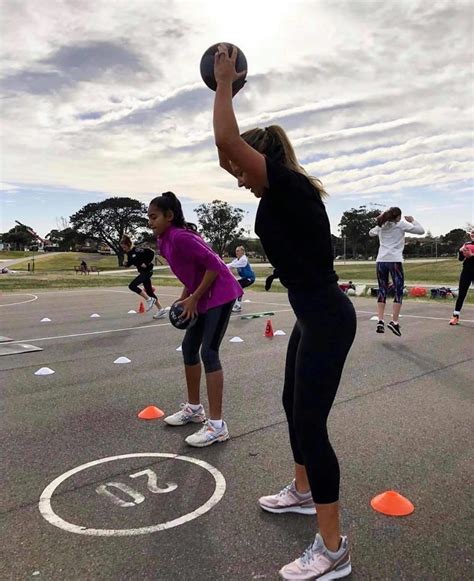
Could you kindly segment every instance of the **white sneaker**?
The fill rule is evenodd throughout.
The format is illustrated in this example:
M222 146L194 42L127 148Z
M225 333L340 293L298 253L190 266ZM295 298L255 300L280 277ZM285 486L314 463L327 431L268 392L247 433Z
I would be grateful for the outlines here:
M283 567L279 572L280 578L291 581L313 580L326 581L342 578L348 576L351 572L351 563L348 544L347 537L341 537L341 544L340 548L334 556L329 555L328 551L320 534L318 533L314 541L305 551L302 556L291 563Z
M156 302L156 299L153 297L151 297L145 301L146 307L145 306L145 311L147 312L152 309L152 308Z
M164 307L157 312L157 313L153 315L153 319L160 319L166 316L167 311Z
M206 422L204 426L197 432L187 437L185 440L188 445L195 447L204 447L209 446L217 442L222 442L228 440L230 437L228 432L226 423L224 421L220 429L214 428L210 423Z
M292 482L276 494L259 498L258 502L261 508L266 511L277 514L290 512L294 513L312 515L316 514L316 510L312 496L311 491L304 494L297 492L295 484L295 479Z
M189 406L189 404L180 404L181 410L171 415L164 418L164 422L172 426L179 426L184 425L188 423L201 423L206 421L206 417L204 409L202 405L200 407L197 411L193 411Z
M241 306L240 304L236 302L232 308L232 312L241 312L242 307Z

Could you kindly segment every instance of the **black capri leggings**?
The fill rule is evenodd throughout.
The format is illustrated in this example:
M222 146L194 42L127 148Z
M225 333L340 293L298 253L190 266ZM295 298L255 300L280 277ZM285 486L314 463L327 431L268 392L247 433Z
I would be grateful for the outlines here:
M327 419L336 395L345 361L355 336L356 328L356 317L354 308L349 298L334 284L311 290L289 290L288 296L297 320L290 338L287 352L283 401L289 427L290 441L295 462L306 467L313 499L317 503L323 504L335 502L339 499L339 486L340 474L338 460L329 440L327 429Z
M154 297L158 302L158 299L153 290L151 282L152 272L145 272L140 274L134 279L133 279L128 288L132 291L140 295L141 291L139 285L143 284L146 294L150 297Z
M455 306L455 311L460 312L462 308L465 299L470 286L473 281L474 283L474 266L464 264L461 272L459 282L458 295Z
M182 345L182 352L185 365L195 365L200 363L199 351L201 348L201 357L204 365L205 373L211 373L222 369L219 357L219 348L227 328L234 302L232 301L223 305L209 309L206 313L199 314L197 322L191 327L187 329L185 335Z

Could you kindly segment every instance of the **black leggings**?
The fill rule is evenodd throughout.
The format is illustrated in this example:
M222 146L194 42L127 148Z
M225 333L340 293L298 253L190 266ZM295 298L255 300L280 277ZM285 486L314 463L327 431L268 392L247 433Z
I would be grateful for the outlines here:
M474 268L463 266L460 276L459 284L458 295L455 306L455 312L460 312L462 308L465 299L468 291L471 284L474 280Z
M146 294L150 297L155 298L158 302L158 298L155 294L151 282L152 272L145 272L141 273L130 283L128 288L132 291L140 295L142 290L138 285L143 284Z
M200 363L199 351L201 348L201 357L204 365L205 373L209 373L221 370L222 368L219 357L219 348L227 328L234 302L232 301L223 305L209 309L206 313L199 314L197 322L191 327L187 329L185 335L182 345L182 352L185 365L195 365Z
M305 466L310 484L313 500L321 504L336 502L339 498L339 486L340 474L338 460L329 440L327 429L327 419L336 395L345 361L355 336L356 328L356 315L351 300L334 284L311 290L289 290L288 295L297 320L290 338L287 352L283 401L289 427L290 441L295 462Z

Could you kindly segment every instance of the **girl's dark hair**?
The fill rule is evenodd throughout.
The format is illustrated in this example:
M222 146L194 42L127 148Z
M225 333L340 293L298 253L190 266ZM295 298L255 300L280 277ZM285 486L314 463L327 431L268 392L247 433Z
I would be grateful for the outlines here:
M380 228L387 222L393 222L400 217L402 213L400 208L396 207L390 207L389 209L380 214L377 218L377 224Z
M149 204L159 209L164 213L171 211L173 212L173 217L172 224L178 227L187 229L196 232L197 228L195 224L186 222L183 213L181 204L176 195L172 192L168 191L153 199Z
M123 235L121 239L120 243L132 247L133 245L131 238L127 235Z

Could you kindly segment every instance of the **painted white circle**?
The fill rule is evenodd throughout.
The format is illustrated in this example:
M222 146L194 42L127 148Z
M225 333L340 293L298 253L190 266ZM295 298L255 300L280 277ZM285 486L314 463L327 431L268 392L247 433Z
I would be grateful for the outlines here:
M17 295L24 296L28 296L33 297L33 298L19 302L2 304L1 303L0 307L4 307L18 305L24 304L38 300L38 296L31 293L17 293L11 296L19 296Z
M206 462L195 458L166 453L132 453L104 458L87 463L72 469L53 480L42 492L39 502L39 509L42 515L50 524L67 531L82 535L103 536L132 536L152 533L178 526L199 517L213 508L222 498L225 492L226 486L225 478L218 469ZM202 505L193 511L187 514L167 522L138 528L126 529L95 529L67 522L54 512L51 505L51 499L57 487L70 477L79 472L100 464L118 460L139 457L153 457L166 458L193 463L208 471L213 477L215 481L215 490L209 499Z

